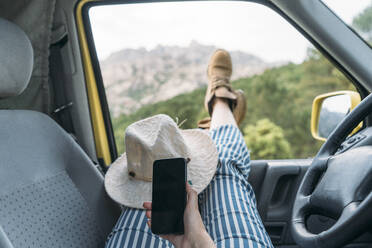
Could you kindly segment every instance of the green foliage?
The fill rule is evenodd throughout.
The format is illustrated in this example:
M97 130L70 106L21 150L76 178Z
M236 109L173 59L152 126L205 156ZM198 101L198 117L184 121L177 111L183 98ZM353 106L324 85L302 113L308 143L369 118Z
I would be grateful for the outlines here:
M358 31L362 33L369 42L372 42L372 4L371 4L358 15L353 19L352 26Z
M251 151L252 159L282 159L291 157L291 148L289 142L285 139L283 129L272 122L266 118L258 121L256 125L247 125L244 129L245 134L244 138L247 145Z
M245 92L247 99L247 112L246 117L242 124L243 132L247 132L246 126L257 127L259 120L267 119L280 128L283 138L279 145L281 149L277 148L278 154L269 155L278 158L305 158L314 156L321 143L313 139L310 133L310 124L312 101L317 95L338 90L355 90L349 80L315 50L309 50L307 59L301 64L289 64L276 68L269 69L260 75L237 80L232 83L235 89L241 89ZM119 153L124 152L124 131L129 124L138 120L161 113L167 114L173 118L178 117L180 121L187 119L181 128L196 128L197 121L208 115L204 109L203 104L205 88L201 88L189 93L180 95L166 101L144 106L132 114L118 117L113 119L114 132ZM252 150L251 156L255 158L264 158L250 146ZM287 141L290 145L290 152L283 148ZM277 145L274 141L273 148Z
M244 121L242 126L249 124L254 125L258 120L267 118L283 129L285 138L291 143L293 158L304 158L313 156L322 144L313 139L310 133L310 125L312 102L317 95L329 92L341 90L356 90L348 79L323 57L320 53L313 50L308 52L308 57L301 65L289 64L280 67L267 70L261 75L238 80L234 84L234 88L239 88L243 89L247 96L247 117Z

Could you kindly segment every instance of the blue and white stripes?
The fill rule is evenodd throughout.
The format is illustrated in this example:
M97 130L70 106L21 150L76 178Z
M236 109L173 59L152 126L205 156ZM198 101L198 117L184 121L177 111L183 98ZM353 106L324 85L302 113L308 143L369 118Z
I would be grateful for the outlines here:
M219 154L220 164L214 178L206 189L199 195L201 214L207 230L217 245L217 247L272 247L271 242L265 230L257 210L255 196L252 188L248 181L248 177L250 169L250 161L249 152L244 141L243 137L238 128L230 125L226 125L211 131L212 138L216 144Z
M218 247L252 247L256 248L273 247L269 238L265 230L257 210L255 196L252 188L248 181L248 177L250 169L250 161L249 152L244 141L243 137L238 128L231 125L225 125L211 131L211 135L218 149L220 162L215 176L209 185L199 196L199 204L202 218L205 226L208 232ZM112 232L109 236L106 245L107 248L136 247L173 247L171 243L153 234L146 224L145 210L126 208L123 212Z

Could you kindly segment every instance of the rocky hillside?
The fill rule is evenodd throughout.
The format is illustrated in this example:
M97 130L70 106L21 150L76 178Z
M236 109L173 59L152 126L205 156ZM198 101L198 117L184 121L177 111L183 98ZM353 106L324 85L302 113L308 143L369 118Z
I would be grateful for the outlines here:
M123 113L128 114L138 109L142 106L171 98L179 94L192 91L207 84L206 70L209 59L216 47L203 45L192 41L188 47L168 46L158 46L152 50L140 49L125 49L112 54L106 59L100 63L110 109L113 116L117 116ZM266 69L275 65L264 62L261 58L239 51L232 51L231 54L234 66L233 71L233 79L235 79L261 73Z

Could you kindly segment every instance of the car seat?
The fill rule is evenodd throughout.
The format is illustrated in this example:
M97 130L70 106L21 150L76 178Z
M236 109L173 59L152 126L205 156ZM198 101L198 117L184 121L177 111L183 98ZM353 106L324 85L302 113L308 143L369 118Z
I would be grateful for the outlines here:
M0 110L0 243L0 247L6 248L15 247L103 247L107 236L110 232L120 214L120 207L109 198L104 189L103 176L96 166L71 136L64 131L56 122L43 113L25 110ZM12 23L0 18L0 99L19 95L27 86L33 69L33 53L31 43L23 31Z

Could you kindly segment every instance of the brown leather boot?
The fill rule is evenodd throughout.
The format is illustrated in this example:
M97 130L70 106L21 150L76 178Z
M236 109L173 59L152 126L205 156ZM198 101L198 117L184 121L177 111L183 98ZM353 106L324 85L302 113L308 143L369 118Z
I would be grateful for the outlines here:
M207 117L201 120L199 120L197 124L198 128L203 129L209 129L210 127L211 122L211 118L209 117Z
M238 90L234 91L231 86L230 80L232 73L232 64L230 55L227 51L222 49L219 49L215 51L210 60L207 71L208 79L209 80L208 87L206 93L204 105L210 116L212 115L213 109L213 102L216 97L227 99L231 110L238 125L241 123L245 116L246 106L246 101L244 93L242 90ZM204 129L209 129L210 125L210 118L206 118L198 122L198 127Z
M244 119L246 111L246 100L244 92L240 89L239 89L235 91L232 91L237 95L236 104L233 110L233 115L236 121L238 126L241 124ZM211 122L211 118L209 117L208 117L198 121L198 128L205 129L209 129L210 127Z
M245 117L246 111L246 98L244 93L243 90L239 89L233 92L236 94L237 98L235 107L233 109L233 114L238 126L241 124Z
M230 107L233 111L233 107L236 103L237 96L234 93L231 87L230 79L232 72L232 65L231 58L228 52L221 49L217 49L214 53L211 58L209 63L207 73L209 82L208 87L206 92L205 101L204 105L210 116L212 115L212 108L214 99L217 97L228 99Z

